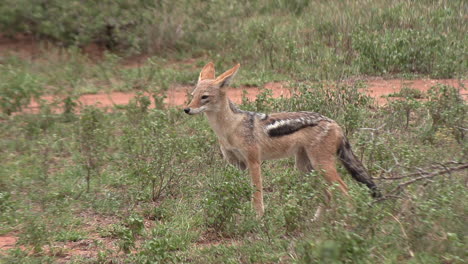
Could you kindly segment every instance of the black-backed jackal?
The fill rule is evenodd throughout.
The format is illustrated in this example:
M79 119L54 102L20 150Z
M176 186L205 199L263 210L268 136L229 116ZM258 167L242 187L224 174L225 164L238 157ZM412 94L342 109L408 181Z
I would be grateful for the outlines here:
M340 190L344 193L348 194L348 188L337 172L335 162L337 156L356 180L367 185L372 191L374 196L378 196L379 192L360 161L355 156L339 125L333 120L314 112L286 112L267 114L245 111L241 110L229 100L226 94L226 87L239 69L240 63L216 78L214 65L211 61L201 71L196 87L192 93L193 99L184 110L186 114L194 114L205 113L211 126L218 138L223 156L230 163L243 170L248 169L255 189L253 203L258 217L262 216L264 212L261 170L261 161L295 156L296 168L303 172L307 173L314 169L321 169L327 181L331 183L337 183Z

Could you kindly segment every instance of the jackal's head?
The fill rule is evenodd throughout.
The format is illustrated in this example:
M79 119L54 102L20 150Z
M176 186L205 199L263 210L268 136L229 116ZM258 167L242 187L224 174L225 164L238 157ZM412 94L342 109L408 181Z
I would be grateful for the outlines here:
M197 85L192 93L193 98L189 105L184 109L185 113L190 114L198 114L203 112L216 111L218 110L222 99L225 92L224 89L229 83L235 75L241 64L238 64L231 69L227 71L215 78L215 71L214 64L211 62L204 66L204 67L200 73Z

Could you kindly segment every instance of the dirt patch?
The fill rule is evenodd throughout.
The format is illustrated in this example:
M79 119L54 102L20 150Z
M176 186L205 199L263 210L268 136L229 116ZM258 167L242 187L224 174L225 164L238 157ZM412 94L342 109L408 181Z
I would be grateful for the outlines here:
M2 251L6 251L15 247L16 243L18 239L16 236L8 234L4 235L1 235L0 238L0 256L2 253Z
M460 89L460 93L466 101L468 98L468 92L467 88L468 82L467 80L447 79L428 79L406 80L396 79L386 80L379 78L375 78L365 82L367 87L368 88L363 91L368 95L375 98L379 104L385 104L388 100L384 97L399 91L404 87L411 88L424 92L427 92L430 88L439 84L448 85L452 86L458 89Z
M0 34L0 64L3 56L14 55L22 59L34 61L35 60L40 59L50 52L56 52L64 47L47 40L40 40L29 34L16 34L12 36ZM102 60L107 49L102 44L92 43L80 48L82 53L86 55L93 61L97 61ZM141 58L142 62L143 58Z
M425 92L435 85L440 84L450 85L459 89L462 97L468 100L467 80L459 80L451 79L437 80L429 79L407 80L393 79L389 80L379 79L373 79L364 81L365 87L361 91L372 97L376 98L377 102L382 105L388 102L386 96L399 91L404 87L413 88ZM81 106L88 106L92 105L103 108L111 108L117 105L127 105L135 96L136 92L113 92L111 93L85 94L79 97L78 100ZM188 95L194 87L187 86L177 86L167 91L164 103L168 106L181 108L188 104ZM255 100L258 95L263 90L258 87L240 87L238 88L230 88L227 92L229 98L234 102L238 104L242 102L243 95L251 101ZM291 90L282 83L267 83L262 88L271 90L273 97L278 98L283 97L288 99L291 95ZM25 112L37 112L39 105L33 101ZM55 99L50 96L46 96L42 98L50 102ZM152 107L155 106L153 101Z
M112 256L117 256L121 253L118 247L118 238L111 236L104 236L100 234L100 229L109 228L112 224L117 224L121 221L116 217L108 217L94 213L90 211L85 211L76 216L83 218L84 225L79 228L85 234L85 238L74 241L66 241L62 242L58 241L54 241L52 244L43 246L41 254L55 257L55 261L58 263L67 263L72 259L76 257L91 258L96 258L100 251L107 251L112 252ZM6 255L8 250L12 249L17 247L18 238L17 233L10 233L5 235L0 235L0 256ZM35 254L31 245L21 245L19 248L28 254Z
M29 59L31 60L36 58L41 52L44 47L48 45L46 42L40 43L31 36L23 34L18 34L14 36L7 36L0 33L0 63L3 56L7 56L5 55L13 54L23 59Z

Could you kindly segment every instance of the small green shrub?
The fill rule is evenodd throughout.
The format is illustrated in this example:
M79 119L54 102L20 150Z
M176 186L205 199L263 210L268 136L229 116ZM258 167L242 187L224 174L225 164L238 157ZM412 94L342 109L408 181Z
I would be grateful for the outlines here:
M126 220L126 226L131 230L133 234L137 235L142 233L145 227L144 226L144 219L140 216L136 214L131 214Z
M105 135L103 120L104 119L103 112L99 109L95 107L88 107L84 108L79 121L78 128L77 147L80 154L79 160L80 164L85 170L86 190L90 192L90 184L92 176L98 176L100 172L100 168L104 159L102 150L103 151L106 144L104 135Z
M19 236L18 244L28 245L32 246L35 253L41 253L43 250L43 246L50 244L51 232L48 228L43 217L37 217L39 218L34 217L33 219L28 219L23 233Z
M297 248L300 257L299 262L300 263L364 263L369 255L370 246L364 238L353 232L346 231L342 231L334 235L337 240L326 240L318 243L313 241L303 241Z
M181 258L178 256L177 251L187 248L187 242L185 238L185 234L179 234L168 229L170 228L160 227L152 230L150 237L144 243L140 252L132 256L132 260L139 263L177 263L181 261Z
M393 93L388 95L388 97L401 97L405 98L422 99L425 97L425 93L423 91L409 87L403 86L400 90L399 92Z
M0 65L0 79L2 80L0 83L0 108L3 113L10 116L13 112L21 111L24 107L29 105L32 99L39 99L42 89L40 80L35 76L23 70L9 66Z
M463 144L467 128L466 126L466 122L468 110L468 106L461 96L458 89L450 86L443 85L439 85L431 88L428 92L428 101L425 105L429 110L432 121L432 125L429 132L430 137L439 129L443 127L448 128L453 134L456 140L461 144Z
M120 250L126 253L130 253L131 249L135 247L137 236L142 235L145 229L143 219L142 217L136 214L132 214L125 219L124 220L124 225L118 224L114 224L109 227L105 228L100 231L101 236L112 237L119 239L118 245Z
M252 193L252 188L241 172L233 168L227 167L222 171L218 173L217 178L210 182L204 200L205 224L209 227L219 232L225 231L229 232L234 230L236 225L236 216L238 216L242 210L246 202L250 200Z
M413 95L409 95L401 99L392 100L388 105L389 117L391 117L391 120L388 120L387 127L391 127L395 125L398 126L404 124L405 129L408 129L410 124L411 116L413 114L422 106L422 103L415 99L414 99Z
M273 177L272 182L277 188L279 200L277 205L281 210L285 229L287 233L294 234L295 231L303 230L309 222L308 220L313 219L317 209L326 205L325 196L326 184L320 172L314 171L304 175L292 169L283 170L281 173L277 172Z
M75 100L77 99L70 96L68 96L64 99L63 100L63 115L62 113L65 122L69 122L74 121L75 117L75 111L78 105L78 102Z
M130 253L130 250L135 247L135 235L130 228L120 225L114 225L113 228L112 232L113 236L114 236L119 239L118 243L119 249L125 253Z
M70 241L74 242L82 240L86 238L86 236L83 232L74 230L63 230L65 231L58 232L56 235L56 241L58 241L65 242Z
M0 217L0 223L4 221L5 222L10 223L8 222L14 221L14 216L13 218L12 214L15 210L15 205L13 200L11 197L11 193L5 189L4 191L0 191L0 211L3 213ZM0 182L0 186L2 186Z
M196 164L197 160L188 158L190 154L184 147L184 142L179 138L175 129L172 125L171 117L169 113L164 111L155 109L150 111L148 109L150 101L148 97L144 96L138 96L135 100L127 106L126 119L126 123L122 129L123 133L121 139L123 152L119 159L119 166L128 176L129 180L138 182L142 188L137 192L153 201L157 201L168 195L175 194L177 190L181 188L185 182L186 176L191 165ZM145 192L149 189L149 195Z

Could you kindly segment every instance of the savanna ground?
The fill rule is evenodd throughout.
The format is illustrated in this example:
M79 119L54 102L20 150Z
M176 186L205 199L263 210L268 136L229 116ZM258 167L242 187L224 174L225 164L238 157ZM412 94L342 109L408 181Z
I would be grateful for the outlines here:
M0 160L0 259L2 263L436 263L466 263L468 154L466 104L468 30L466 1L309 1L305 0L209 1L59 1L5 0L0 3ZM174 105L183 104L187 87L193 87L201 67L213 59L219 72L241 61L242 67L233 84L242 109L264 112L309 110L319 112L338 121L344 128L358 156L367 167L385 196L376 201L339 166L341 174L350 187L351 200L332 189L335 198L321 218L312 222L316 208L323 204L326 185L318 171L302 176L294 170L292 159L263 163L266 213L261 220L256 219L250 204L251 189L247 175L229 166L222 160L215 136L203 116L187 116ZM116 91L133 98L128 102L111 100ZM383 88L394 87L386 97L375 97ZM259 90L255 100L250 100L254 87L273 88ZM93 105L93 97L110 103ZM250 95L242 95L241 88L247 88Z

